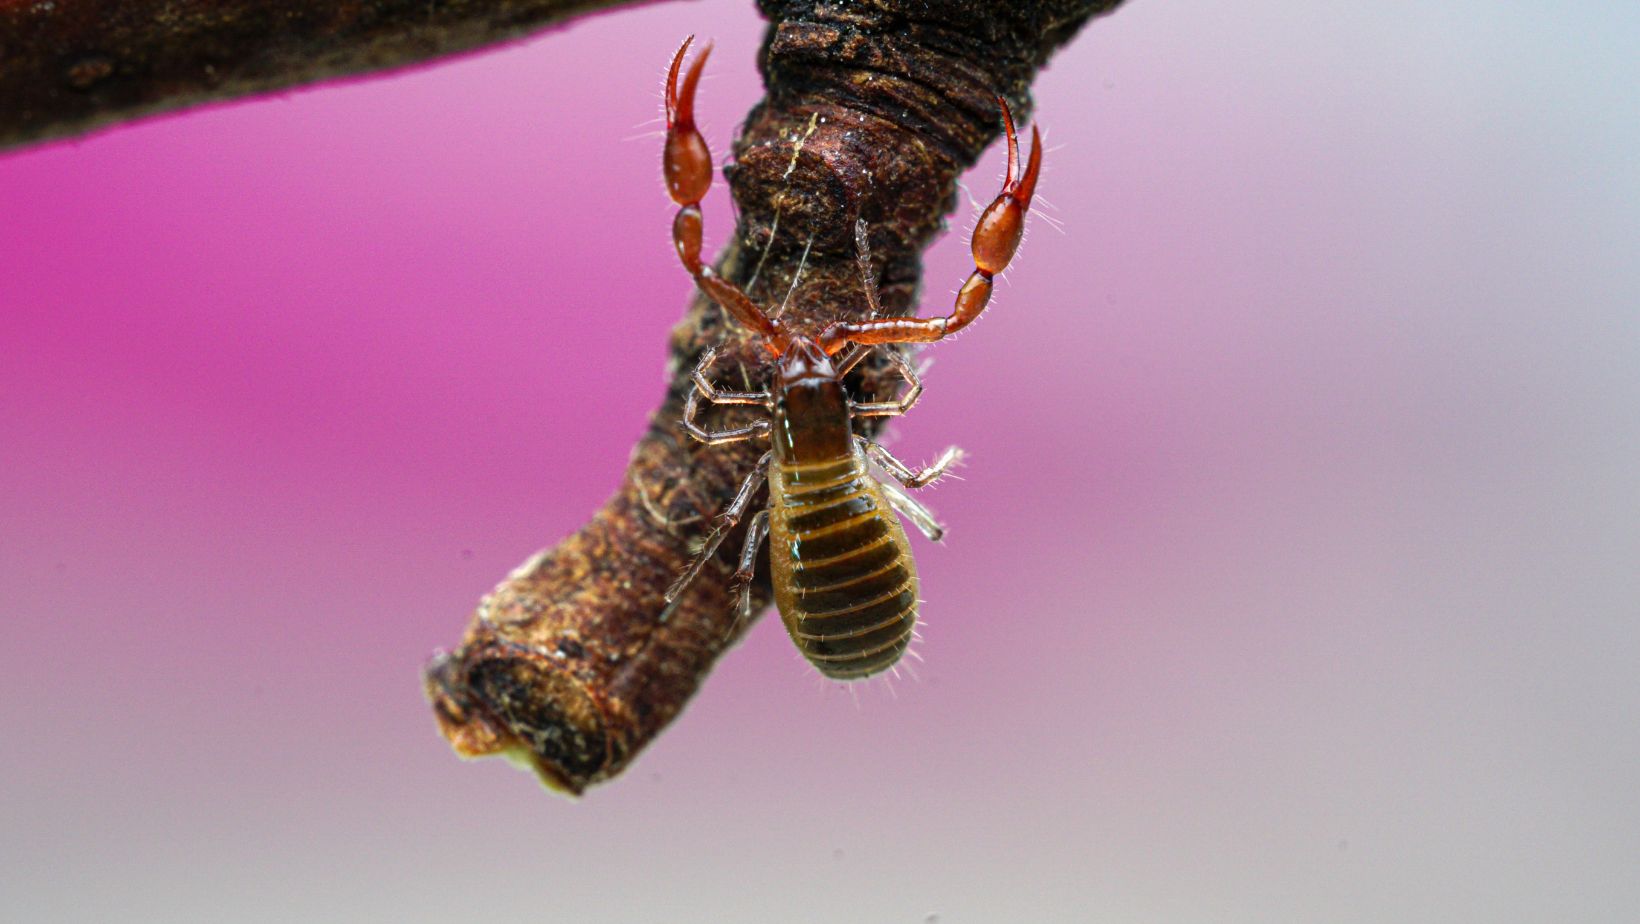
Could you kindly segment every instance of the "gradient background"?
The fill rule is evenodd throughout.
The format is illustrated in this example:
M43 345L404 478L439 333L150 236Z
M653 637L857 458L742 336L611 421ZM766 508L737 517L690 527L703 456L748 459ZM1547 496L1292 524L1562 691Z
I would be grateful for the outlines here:
M612 490L661 388L664 338L690 291L670 252L653 120L665 58L691 30L718 40L701 107L716 152L760 91L752 62L762 26L745 0L716 0L607 15L510 49L399 76L191 113L0 159L0 587L7 658L0 674L0 905L8 920L382 920L1023 922L1633 921L1640 895L1640 66L1640 7L1619 3L1134 1L1065 50L1036 88L1049 143L1041 218L988 319L958 343L936 347L928 394L895 446L913 460L958 441L973 463L930 500L954 529L944 549L919 542L928 623L919 678L848 693L819 682L771 620L723 661L697 700L626 776L573 805L501 761L461 764L438 735L418 687L423 658L457 639L477 598L519 561L575 528ZM941 310L968 267L960 232L931 255L927 301ZM730 217L721 183L708 203L708 236L721 242ZM995 149L968 180L987 199L1001 170Z

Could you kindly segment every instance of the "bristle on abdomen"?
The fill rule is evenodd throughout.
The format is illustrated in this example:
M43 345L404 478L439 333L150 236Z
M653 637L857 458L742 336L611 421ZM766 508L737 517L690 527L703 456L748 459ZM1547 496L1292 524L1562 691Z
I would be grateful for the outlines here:
M909 645L916 619L917 579L903 528L859 454L825 462L771 465L771 564L776 600L788 631L804 656L825 676L840 680L862 679L890 668Z

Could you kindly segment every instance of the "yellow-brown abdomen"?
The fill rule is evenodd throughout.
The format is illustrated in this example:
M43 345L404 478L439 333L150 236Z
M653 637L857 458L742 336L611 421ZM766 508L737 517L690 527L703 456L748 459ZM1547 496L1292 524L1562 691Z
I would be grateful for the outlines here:
M862 679L892 667L908 646L916 620L917 580L905 532L858 451L827 461L796 463L776 461L770 464L770 557L775 599L786 628L805 657L825 676L840 680Z

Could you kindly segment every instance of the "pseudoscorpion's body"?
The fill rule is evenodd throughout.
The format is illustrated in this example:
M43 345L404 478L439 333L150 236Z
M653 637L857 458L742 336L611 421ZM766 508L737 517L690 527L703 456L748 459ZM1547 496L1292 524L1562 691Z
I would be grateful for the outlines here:
M848 398L829 361L817 350L802 363L783 363L774 401L772 439L774 447L768 471L770 564L776 603L786 628L802 653L825 677L857 680L892 666L909 646L916 620L917 580L906 535L853 436Z
M768 350L775 370L769 392L719 391L707 375L717 353L707 349L695 370L682 421L685 432L708 446L767 437L772 444L710 531L685 572L668 592L661 620L669 617L685 589L716 555L726 535L746 516L761 485L769 483L769 503L751 517L733 581L739 586L742 619L751 616L750 588L760 547L767 537L774 597L788 631L805 657L825 676L840 680L859 680L891 668L908 648L917 619L918 583L900 514L937 542L944 533L930 512L898 486L921 488L937 480L961 456L954 446L924 470L914 471L877 444L854 435L855 418L900 416L914 404L923 389L914 368L895 344L932 343L970 324L988 305L994 277L1008 265L1019 243L1040 168L1040 138L1034 126L1029 161L1021 172L1014 123L1006 102L998 96L1008 144L1008 168L1002 191L980 216L971 240L975 269L958 293L951 314L941 317L883 317L876 290L865 221L855 221L856 256L868 313L864 321L805 321L797 309L772 319L739 287L702 262L702 218L699 205L711 183L712 157L692 118L694 96L706 55L703 51L679 83L682 62L690 43L686 40L672 61L666 84L667 138L662 168L670 196L680 207L673 224L673 242L681 262L698 286ZM848 397L843 377L878 347L911 387L897 401L857 402ZM753 405L765 408L770 416L741 427L709 431L696 421L702 399L714 405ZM869 469L868 459L882 466L894 480L879 482Z

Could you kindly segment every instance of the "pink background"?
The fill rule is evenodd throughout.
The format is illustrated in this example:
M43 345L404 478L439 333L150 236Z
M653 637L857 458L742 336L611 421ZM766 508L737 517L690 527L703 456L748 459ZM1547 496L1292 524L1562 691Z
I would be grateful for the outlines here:
M684 33L718 41L700 108L717 153L760 91L752 62L762 29L746 0L715 0L606 15L512 48L408 74L186 114L0 158L0 589L7 658L0 685L0 907L14 920L186 920L901 921L1625 921L1640 902L1640 576L1640 153L1640 15L1630 3L1131 3L1064 51L1036 88L1050 147L1032 236L988 318L958 342L935 347L927 397L893 445L914 460L960 442L973 463L930 499L953 530L944 548L918 544L927 602L921 678L846 693L816 679L772 620L723 661L701 695L626 777L572 805L500 761L462 765L437 735L417 685L428 652L455 642L477 597L525 557L575 528L611 491L662 387L663 339L690 291L670 252L655 130L661 68ZM966 271L965 214L929 260L928 302L941 310ZM721 183L708 203L708 237L720 242L731 220ZM995 149L968 180L986 198L1001 170Z

